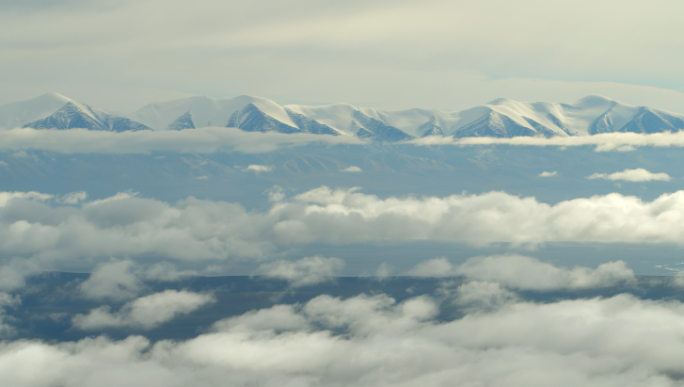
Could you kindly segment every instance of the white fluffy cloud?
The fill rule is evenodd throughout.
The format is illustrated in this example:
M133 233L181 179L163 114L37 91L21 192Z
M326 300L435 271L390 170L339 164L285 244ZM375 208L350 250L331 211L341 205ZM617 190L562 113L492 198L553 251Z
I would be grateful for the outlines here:
M30 199L44 201L52 198L54 195L40 193L35 191L31 191L29 192L0 192L0 207L6 206L8 201L18 198L21 199Z
M456 273L475 280L495 282L510 288L535 290L572 289L606 287L624 284L636 284L636 278L633 271L627 268L623 261L619 261L601 264L595 269L583 267L575 267L571 269L557 267L530 257L515 255L478 257L470 259L455 269Z
M84 330L96 330L106 328L133 328L150 329L169 321L178 315L190 313L205 305L214 301L213 296L185 291L167 290L162 292L142 297L134 300L123 305L119 311L112 313L110 306L102 306L92 310L86 315L76 315L73 319L74 326Z
M250 165L243 170L246 172L252 172L256 174L264 173L266 172L270 172L274 169L273 168L272 166L262 165Z
M456 289L453 303L457 305L467 313L488 312L504 307L506 305L518 300L518 296L513 292L504 288L500 284L493 282L488 282L472 281L461 285ZM445 293L450 293L446 287L441 290Z
M587 179L599 179L615 181L641 182L652 181L670 181L671 177L666 173L653 173L643 168L638 168L634 169L625 169L624 171L612 173L596 173L587 177Z
M340 271L344 266L344 261L337 258L316 257L308 257L295 261L279 261L260 265L255 274L263 275L267 277L283 279L288 281L292 287L299 287L316 284L333 280L336 273Z
M22 301L19 296L10 294L5 292L0 292L0 339L6 340L12 338L16 333L16 329L13 325L14 321L9 322L6 313L6 309L11 308L13 309L19 307Z
M175 131L155 131L117 132L91 131L83 129L70 129L66 130L21 128L0 131L0 151L12 151L21 152L36 150L70 154L98 153L103 154L146 154L157 151L171 151L185 153L237 152L254 154L268 152L285 147L294 147L317 143L333 145L338 144L364 144L354 136L332 136L301 133L295 134L248 132L233 128L213 127ZM684 147L684 132L648 134L628 133L609 133L590 136L578 136L545 138L541 137L525 137L503 138L477 137L461 138L430 136L406 142L421 146L443 145L464 146L493 145L499 144L516 146L559 147L593 146L599 151L630 151L640 147ZM254 165L246 167L245 171L258 172L266 172L269 166ZM350 166L341 171L352 173L361 171L360 167Z
M552 177L557 175L557 171L551 171L553 172L545 171L537 175L540 177Z
M684 131L674 133L668 132L648 134L632 133L608 133L586 136L553 137L549 138L537 137L517 137L509 138L475 137L460 138L431 136L408 141L408 143L425 146L440 145L466 146L489 145L502 145L548 147L550 146L563 147L594 146L597 152L610 151L631 151L639 147L684 147Z
M476 285L460 293L461 300L487 308L470 309L464 317L442 323L434 318L440 307L428 297L418 297L399 303L384 295L360 296L344 300L322 295L302 305L281 305L221 321L214 325L213 331L185 341L160 341L154 344L139 335L118 342L100 336L71 343L49 344L36 341L0 342L0 372L6 385L19 386L61 385L65 387L115 385L149 386L304 385L331 386L347 385L364 386L486 385L525 386L538 385L602 387L609 386L677 386L684 369L680 360L684 355L684 306L678 301L667 302L640 300L631 295L541 303L519 301L514 297L502 297L497 287ZM499 297L496 304L482 304L479 300Z
M684 202L684 191L663 195L649 203L634 197L614 194L569 200L552 205L541 203L532 197L522 198L499 192L493 192L477 195L454 195L442 198L433 197L381 198L348 190L331 190L324 186L297 196L295 201L305 205L303 215L296 220L290 219L274 226L275 231L286 225L292 236L304 242L321 240L336 243L367 241L432 240L479 244L501 241L516 243L534 243L550 241L659 243L665 242L679 243L683 231L679 220L684 215L679 204ZM285 211L296 208L284 205L273 209Z
M351 173L355 173L362 172L362 170L360 167L354 166L350 166L341 170L342 172Z
M268 152L284 147L303 146L314 143L331 144L362 144L360 140L351 136L337 136L306 134L293 134L249 132L234 128L214 127L201 128L176 131L161 131L111 132L80 129L70 129L66 130L21 128L0 131L0 151L15 151L38 150L69 154L82 153L117 154L145 154L156 151L172 151L186 153L213 153L219 151L235 151L245 153L259 153Z
M428 277L440 277L457 275L455 272L455 266L450 263L445 257L441 257L432 259L419 263L410 270L408 274L413 276Z
M90 275L88 279L79 285L79 289L82 296L92 299L108 299L121 300L135 297L142 287L142 282L136 275L131 272L133 262L129 260L111 262L99 265Z
M574 289L604 287L636 284L636 278L633 271L627 268L623 261L618 261L601 264L595 269L584 267L560 268L531 257L516 255L496 255L498 256L475 257L469 259L461 265L453 265L445 258L437 258L422 262L409 271L410 275L432 277L463 276L471 280L496 283L512 289L533 290Z
M341 244L375 242L439 241L480 246L498 242L526 245L558 241L612 243L683 243L684 232L684 190L664 195L650 202L635 197L613 194L568 200L553 205L500 192L492 192L476 195L453 195L445 197L390 197L385 199L349 190L320 187L288 199L282 197L266 212L247 211L239 204L190 198L170 204L125 193L107 199L86 202L76 206L17 197L7 201L0 209L0 254L4 259L21 258L7 269L11 271L54 270L63 262L89 269L99 262L108 262L111 257L155 257L190 261L261 258L293 246L315 243Z

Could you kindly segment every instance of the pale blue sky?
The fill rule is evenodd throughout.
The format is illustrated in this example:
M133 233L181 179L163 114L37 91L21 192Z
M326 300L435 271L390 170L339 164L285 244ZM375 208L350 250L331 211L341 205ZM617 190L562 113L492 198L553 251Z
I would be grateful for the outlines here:
M246 94L264 96L283 103L319 104L345 102L391 109L426 106L454 111L502 97L528 101L540 100L570 102L588 94L600 94L632 104L643 104L684 113L684 76L680 73L684 58L681 19L684 3L672 0L640 1L552 1L525 0L453 1L429 0L420 2L399 0L343 1L300 0L296 1L257 0L248 2L203 0L70 1L0 1L0 103L30 98L52 90L105 109L133 110L148 102L196 94L224 97Z

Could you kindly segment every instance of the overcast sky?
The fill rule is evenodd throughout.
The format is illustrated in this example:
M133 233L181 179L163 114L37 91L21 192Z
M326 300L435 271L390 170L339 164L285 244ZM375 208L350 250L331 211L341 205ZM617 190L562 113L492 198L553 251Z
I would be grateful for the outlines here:
M672 0L636 1L584 1L492 0L462 1L346 0L245 1L117 0L0 0L0 103L27 99L52 90L99 107L117 110L134 110L149 102L199 94L215 97L231 97L244 94L263 96L281 103L320 104L342 102L392 109L426 106L455 111L502 97L526 101L572 102L587 94L600 94L632 104L643 104L684 113L684 43L680 29L684 3Z

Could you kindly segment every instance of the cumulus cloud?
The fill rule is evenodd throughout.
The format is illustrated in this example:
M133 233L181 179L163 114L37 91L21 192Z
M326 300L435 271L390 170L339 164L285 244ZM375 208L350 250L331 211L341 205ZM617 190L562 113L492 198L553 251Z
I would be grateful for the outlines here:
M285 197L285 192L283 188L280 186L276 185L271 188L263 192L268 196L270 202L278 202L284 199Z
M316 284L333 280L334 275L344 267L344 261L337 258L328 258L316 256L314 257L308 257L295 261L286 261L284 260L260 265L254 274L259 274L268 277L287 280L291 287L299 287Z
M387 279L392 274L393 268L393 267L385 262L384 262L379 265L374 274L377 279L382 281L383 280Z
M121 260L108 262L98 265L85 281L79 284L78 288L80 297L95 300L112 300L119 301L134 298L145 289L145 281L172 282L198 274L193 270L179 270L171 262L161 262L152 264L148 266L142 266L130 260Z
M274 168L272 166L262 165L250 165L243 170L246 172L252 172L258 175L258 174L267 172L271 172Z
M597 151L632 151L639 147L684 147L684 131L674 133L668 132L648 134L632 133L608 133L586 136L553 137L549 138L537 137L522 137L504 138L482 137L455 138L451 136L447 137L430 136L409 141L408 143L421 146L444 145L463 146L496 145L527 146L546 147L550 146L561 147L594 146Z
M524 290L541 290L574 289L605 287L620 285L631 285L636 283L635 273L622 261L618 261L601 264L595 269L584 267L560 268L531 257L516 255L494 255L496 256L474 257L469 259L461 265L453 265L444 257L432 259L419 263L408 272L412 275L431 277L462 276L470 280L496 283L509 288Z
M101 264L90 275L88 279L79 285L80 292L83 297L93 299L106 299L121 300L135 297L142 288L142 283L138 277L131 272L133 262L129 260L123 260Z
M173 282L190 276L194 276L198 274L195 270L179 270L176 266L169 262L159 262L136 272L136 274L139 278L150 281L167 282Z
M362 172L362 170L360 167L354 166L350 166L341 170L342 172L353 173Z
M75 327L85 330L96 330L106 328L130 328L151 329L171 320L178 315L190 313L205 305L214 301L213 296L185 291L168 290L139 298L123 305L119 311L112 313L110 306L102 306L92 310L86 315L76 315L72 321Z
M294 305L276 305L270 308L252 311L246 313L240 316L226 319L213 323L212 330L218 332L232 330L232 331L243 330L247 332L262 331L276 331L280 332L291 331L307 330L311 327L309 322L305 316L300 313L301 307Z
M16 151L37 150L68 154L87 154L91 153L108 154L145 154L157 151L172 151L184 153L212 153L220 151L235 151L243 153L259 153L268 152L284 147L303 146L314 143L331 144L363 144L357 138L350 136L336 136L309 134L293 134L249 132L234 128L212 127L175 131L153 131L149 130L120 132L122 133L81 129L70 129L66 130L21 128L0 131L0 151Z
M626 294L613 297L532 303L510 297L491 284L471 283L460 292L460 302L469 305L488 299L500 303L489 310L467 311L463 317L447 321L436 320L439 304L427 297L412 298L400 303L384 295L362 296L344 299L321 295L302 305L280 305L217 322L211 331L185 341L162 340L152 344L143 337L135 335L119 342L102 337L52 345L38 341L0 342L0 371L6 384L15 386L34 385L90 386L101 385L103 378L116 385L179 386L192 384L206 386L241 385L345 385L368 386L399 384L403 386L448 385L491 385L522 386L539 385L580 386L677 386L684 369L680 360L684 354L684 306L679 302L641 300Z
M22 300L19 296L10 294L5 292L0 292L0 339L8 339L12 337L16 334L16 328L11 324L13 323L17 324L15 319L8 319L8 316L6 312L8 308L14 309L21 305ZM13 321L6 321L11 320Z
M519 244L552 241L659 243L666 242L679 243L682 230L679 220L682 215L679 205L684 199L684 191L663 195L651 202L645 202L635 197L616 194L569 200L552 205L542 203L531 197L521 198L501 192L493 192L477 195L452 195L444 198L430 197L417 198L413 197L381 199L373 195L367 195L350 190L331 190L325 186L297 196L295 201L306 205L303 217L285 222L294 237L304 241L325 240L336 243L381 240L436 240L480 244L505 241Z
M453 301L453 303L459 306L463 311L467 313L490 312L510 304L519 299L515 293L506 289L497 283L489 282L472 281L458 286Z
M615 181L643 182L650 181L670 181L671 177L666 173L654 173L642 168L635 169L626 169L621 172L609 173L594 173L586 178L591 180L595 179L599 179Z
M0 151L15 151L25 157L29 155L25 152L34 150L70 154L147 154L157 151L169 151L187 153L237 152L255 154L269 152L280 148L303 146L316 143L333 145L338 144L364 144L354 136L333 136L302 133L294 134L247 132L236 128L207 127L175 131L160 131L112 132L77 129L60 130L50 129L16 128L0 131ZM475 137L461 138L430 136L409 141L408 143L420 146L445 145L462 146L497 145L556 147L595 146L597 151L629 151L641 147L684 147L684 132L665 132L650 134L626 133L609 133L590 136L578 136L545 138L539 137L525 137L503 138ZM343 172L362 172L359 167L349 165Z
M273 250L273 238L269 236L274 219L267 213L249 213L239 204L198 200L192 197L172 205L152 199L139 198L125 192L111 198L83 203L80 207L51 205L35 200L11 199L0 213L0 252L6 256L32 256L42 262L50 262L90 257L106 259L113 256L138 256L143 255L177 259L219 259L231 256L260 257L266 252Z
M601 264L595 269L585 267L561 268L540 261L534 258L517 255L477 257L468 260L463 264L455 268L454 272L472 279L483 281L495 282L510 288L530 290L574 289L604 287L627 284L636 284L636 278L633 271L627 268L623 261L618 261Z
M65 195L59 200L63 203L68 204L76 204L80 202L85 201L87 198L87 193L83 191L79 191L77 192L73 192Z
M444 257L440 257L421 262L412 268L407 274L414 276L429 277L434 277L451 276L455 275L454 266Z
M0 207L5 207L10 200L15 199L30 199L34 200L45 201L53 198L53 195L40 193L35 191L31 191L29 192L0 192Z
M320 187L288 199L277 193L271 208L263 212L248 211L239 204L190 198L172 204L127 193L104 199L84 202L75 206L28 198L13 198L0 207L0 258L9 259L15 257L43 269L56 268L63 262L85 266L109 261L111 257L129 257L137 262L139 257L157 257L169 260L203 261L239 259L263 259L276 252L295 246L313 243L341 244L375 242L438 241L479 246L502 242L518 245L533 245L547 242L650 243L684 243L684 191L665 194L650 202L616 193L569 200L550 205L529 197L523 198L502 192L453 195L445 197L379 197L362 193L355 189L334 189Z
M553 172L545 171L538 175L538 177L552 177L557 175L557 171L551 171Z

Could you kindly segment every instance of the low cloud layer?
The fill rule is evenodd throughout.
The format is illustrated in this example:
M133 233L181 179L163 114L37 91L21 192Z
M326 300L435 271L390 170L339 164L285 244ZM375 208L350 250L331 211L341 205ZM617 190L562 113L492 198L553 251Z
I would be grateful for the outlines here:
M609 173L596 173L589 176L586 178L591 180L600 179L614 181L643 182L652 181L670 181L671 177L666 173L654 173L642 168L638 168L636 169L626 169L621 172Z
M460 138L431 136L409 141L407 143L423 146L443 145L464 146L494 145L529 146L546 147L550 146L562 147L595 146L596 151L632 151L639 147L684 147L684 131L673 133L669 132L649 134L627 133L608 133L586 136L553 137L549 138L541 137L518 137L508 138L476 137Z
M162 131L110 132L80 129L70 129L66 130L21 128L0 131L0 151L11 152L21 152L34 150L70 154L147 154L157 151L169 151L187 153L239 152L252 154L270 152L280 148L302 146L313 144L364 144L361 140L351 136L332 136L301 133L295 134L248 132L233 128L213 127L175 131ZM553 137L552 138L530 137L499 138L483 137L456 138L431 136L410 141L406 143L421 146L443 145L464 146L493 145L534 146L544 147L551 146L560 147L595 146L597 151L629 151L641 147L684 147L684 132L649 134L625 133L608 133L589 136ZM358 167L350 166L343 171L347 172L359 172Z
M533 245L547 242L681 244L684 239L684 190L664 195L650 202L635 197L616 194L569 200L550 205L529 197L523 198L502 192L492 192L476 195L453 195L445 197L390 197L385 199L350 190L321 187L290 198L275 194L271 209L263 212L248 211L239 204L190 198L172 204L124 193L106 199L82 202L77 205L63 205L48 196L14 194L0 209L0 254L6 264L0 271L0 279L21 278L15 273L58 269L65 263L89 269L114 257L127 256L139 263L138 257L155 257L171 260L205 262L241 259L264 259L284 249L313 243L344 244L375 242L437 241L483 246L504 241L516 245ZM96 294L95 289L107 286L107 281L97 281L88 292Z
M123 133L80 129L70 129L66 130L21 128L0 131L0 151L18 151L37 150L68 154L87 154L91 153L108 154L146 154L157 151L172 151L184 153L212 153L220 151L235 151L245 153L260 153L269 152L283 147L302 146L315 143L324 144L361 144L362 142L354 137L307 134L292 134L247 132L235 128L207 127L175 131L153 131L147 130Z

